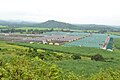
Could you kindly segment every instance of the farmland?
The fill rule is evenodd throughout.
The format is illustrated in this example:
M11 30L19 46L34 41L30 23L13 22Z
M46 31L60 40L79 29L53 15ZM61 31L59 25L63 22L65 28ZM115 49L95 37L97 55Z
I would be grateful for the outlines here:
M100 48L100 45L98 44L104 44L105 40L107 37L107 35L101 34L92 34L91 36L80 40L78 40L64 45L67 46L72 46L70 45L81 46L92 47L96 47Z
M115 42L114 46L118 49L120 49L120 38L116 38L115 41Z
M53 65L53 63L59 67L55 67L56 70L60 68L61 68L64 73L65 74L71 76L70 78L70 79L73 78L72 76L74 73L74 78L77 80L78 77L76 76L75 75L81 76L83 79L84 80L95 80L92 78L98 78L97 76L98 74L96 73L101 73L98 75L101 75L105 73L100 71L104 70L108 72L108 74L112 72L107 71L107 69L111 69L109 70L117 73L119 73L115 70L118 70L120 65L119 64L120 58L119 60L120 54L120 50L117 48L112 52L95 48L81 47L68 47L60 46L48 45L33 43L35 44L26 43L22 43L10 42L0 41L0 46L1 50L0 51L1 55L0 59L3 63L6 62L10 64L11 68L13 63L12 60L13 58L17 63L17 59L23 59L25 62L25 64L29 62L25 61L27 60L31 61L30 58L33 59L34 59L34 56L36 56L36 59L34 60L37 60L37 55L38 57L38 59L41 58L39 54L44 54L44 56L43 61L47 63L45 64L48 64L52 62L51 68ZM90 59L92 55L98 54L98 53L102 55L105 59L105 63L104 61L95 61ZM81 58L81 59L74 60L71 56L73 56L71 55L75 54L82 57ZM29 52L30 47L31 48L37 49L37 53L34 51ZM62 76L64 75L56 71L56 73L60 75L59 76L58 78L60 79L60 76ZM45 66L47 67L43 67L43 69L48 69L47 66L47 65L44 65L44 63L41 64ZM114 42L115 45L119 44L116 42ZM64 77L64 78L69 80L68 77ZM19 66L22 68L24 64ZM51 79L56 79L53 77L51 77ZM103 77L107 77L107 74L106 76L104 75ZM26 69L27 69L31 70L27 67ZM113 75L115 76L117 77L117 75ZM35 78L33 77L31 76L31 78ZM107 79L109 80L109 76ZM39 66L41 65L36 64ZM22 60L18 61L21 62L21 61ZM23 70L22 70L23 72L25 71ZM70 72L70 74L67 73ZM119 79L119 78L116 79L120 80ZM32 55L33 54L34 54L36 55ZM3 60L4 57L4 62ZM4 63L3 65L5 66ZM33 63L32 65L34 65ZM28 66L30 66L29 64ZM29 74L31 74L30 72ZM93 75L94 73L94 77ZM84 77L82 77L83 75ZM44 78L46 78L45 76ZM99 79L101 79L100 77ZM49 61L50 60L52 61Z
M120 32L107 32L107 34L118 35L120 35Z
M14 27L16 28L11 27L1 26L0 29L1 29L0 38L0 79L5 80L18 80L22 79L25 80L35 80L33 79L40 80L120 80L120 67L119 69L120 63L120 36L115 34L115 35L108 33L102 34L104 33L98 33L101 31L97 30L77 30L79 31L74 30L55 28L51 28L19 27Z
M107 49L112 51L113 45L113 41L115 38L119 38L120 36L112 35L105 34L89 33L73 32L65 32L57 31L54 31L50 32L46 32L42 34L27 34L11 33L0 33L1 36L0 37L1 40L4 40L14 42L23 42L36 43L36 41L39 45L39 43L52 45L60 45L68 47L72 46L85 47L92 47L97 48L104 49L108 50ZM113 40L110 39L114 38L113 39Z
M4 76L0 79L5 79L9 76L13 79L22 79L20 78L27 79L36 79L34 78L47 80L48 78L51 80L58 79L62 80L63 79L68 80L72 79L77 80L92 80L101 79L103 78L108 80L111 79L119 80L120 78L119 74L120 74L119 70L120 58L120 51L119 46L120 40L119 36L111 35L110 34L110 39L107 46L111 47L112 45L112 51L108 51L100 48L99 44L105 44L106 40L108 36L107 34L84 33L78 32L60 32L53 31L55 32L46 32L42 34L30 34L10 33L0 33L0 40L1 38L0 45L0 64L1 66L0 71L1 76ZM60 43L62 42L63 43L59 45L51 44L49 43ZM85 46L78 46L82 43ZM47 43L45 44L41 41L46 41ZM10 68L11 72L8 72ZM105 74L109 74L109 76L107 75L103 75ZM25 65L27 66L25 68L24 64ZM110 75L114 75L114 77L112 76ZM98 58L94 57L97 56ZM84 44L88 43L87 44L87 45ZM30 72L32 71L33 73Z

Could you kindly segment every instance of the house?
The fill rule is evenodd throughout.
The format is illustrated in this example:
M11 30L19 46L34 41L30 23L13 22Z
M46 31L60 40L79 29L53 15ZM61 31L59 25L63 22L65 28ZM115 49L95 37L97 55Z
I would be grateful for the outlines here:
M61 45L58 43L54 43L54 45Z
M50 41L49 45L53 45L52 41L51 43Z
M33 44L35 42L30 42L30 44Z
M47 42L46 41L42 41L43 44L47 44Z

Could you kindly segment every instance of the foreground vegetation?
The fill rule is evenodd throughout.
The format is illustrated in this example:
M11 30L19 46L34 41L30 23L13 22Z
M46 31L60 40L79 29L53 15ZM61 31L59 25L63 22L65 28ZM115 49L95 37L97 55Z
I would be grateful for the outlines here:
M115 50L112 52L107 51L93 48L77 47L64 47L63 49L63 46L52 46L39 44L19 43L9 43L4 41L0 41L0 79L3 80L21 80L19 79L28 80L72 80L120 80L120 67L119 69L120 63L120 51L117 46L116 48L115 46ZM103 56L104 60L97 61L93 60L90 58L96 54L99 54ZM119 45L118 39L115 40L118 40L114 42L114 45Z
M107 34L117 35L120 36L120 32L107 32Z
M120 50L120 38L116 38L114 42L116 43L114 43L115 45L113 46L116 46L114 47Z

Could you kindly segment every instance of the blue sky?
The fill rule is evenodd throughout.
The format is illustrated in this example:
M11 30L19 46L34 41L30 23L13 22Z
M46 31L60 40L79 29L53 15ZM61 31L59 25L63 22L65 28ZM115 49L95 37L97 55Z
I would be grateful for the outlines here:
M82 24L99 24L116 25L120 25L120 9L119 11L120 5L119 6L120 0L0 0L0 19L3 20L17 20L32 21L43 22L49 20L54 20L71 23Z

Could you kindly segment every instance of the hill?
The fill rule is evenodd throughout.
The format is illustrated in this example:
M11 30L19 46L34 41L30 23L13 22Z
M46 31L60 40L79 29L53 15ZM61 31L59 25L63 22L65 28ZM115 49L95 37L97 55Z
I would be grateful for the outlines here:
M12 21L0 20L0 25L4 26L13 27L28 27L34 24L38 24L34 22L21 21Z
M120 31L120 28L117 28L113 26L103 25L89 24L73 24L62 22L57 21L53 20L49 20L45 22L39 23L32 22L20 21L6 21L0 20L0 25L11 27L32 27L47 28L59 28L70 29L85 30L101 30L114 31L112 30L116 31Z
M40 24L40 27L49 28L76 28L77 26L67 23L55 21L56 20L49 20Z

